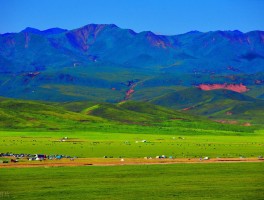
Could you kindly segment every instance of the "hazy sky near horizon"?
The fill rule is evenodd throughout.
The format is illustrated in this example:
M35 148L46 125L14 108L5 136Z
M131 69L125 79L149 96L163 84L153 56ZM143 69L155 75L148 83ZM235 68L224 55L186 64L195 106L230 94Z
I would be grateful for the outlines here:
M203 31L201 32L220 30L239 30L245 32L256 30L264 30L264 0L0 0L0 33L13 32L18 32L28 27L33 27L42 30L54 27L58 27L68 29L78 28L87 24L93 23L100 24L115 24L122 28L130 28L137 32L150 30L155 33L169 35L179 34L194 30Z

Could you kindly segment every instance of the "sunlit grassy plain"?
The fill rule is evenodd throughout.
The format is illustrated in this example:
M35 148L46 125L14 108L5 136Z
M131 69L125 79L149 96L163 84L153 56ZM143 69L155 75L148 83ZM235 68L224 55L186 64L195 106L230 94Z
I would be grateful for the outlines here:
M195 164L155 165L119 166L113 166L109 167L105 166L97 167L93 166L79 167L37 168L21 168L1 169L1 191L5 191L2 195L3 199L19 199L23 200L58 199L228 199L232 200L239 199L253 199L259 200L263 199L264 194L263 190L264 170L264 162L260 163L227 163Z
M53 131L45 132L16 132L2 131L0 133L1 137L0 142L0 151L3 152L39 154L58 154L81 157L97 157L101 158L104 156L123 157L134 158L150 156L153 157L160 155L172 156L178 158L197 158L206 156L213 157L257 157L264 154L264 139L263 135L260 131L253 134L240 136L234 135L223 136L219 135L183 135L175 133L175 134L150 134L137 133L139 134L125 133L91 132L86 131L68 132L64 131L58 132ZM60 141L64 136L69 138L64 142Z
M106 166L64 167L10 168L0 169L0 182L3 199L19 199L23 200L46 199L130 199L230 199L263 199L264 162L259 163L214 163L159 165ZM91 132L85 131L47 131L43 132L25 131L0 131L1 138L0 143L1 151L7 150L11 152L22 153L33 153L60 154L73 156L101 158L106 155L108 156L130 158L161 155L173 156L177 158L214 157L256 157L264 154L263 147L264 143L263 131L256 131L250 134L234 135L214 135L192 135L172 134L134 133ZM65 142L59 142L62 137L69 137Z
M60 105L25 102L15 102L11 100L3 100L1 110L0 152L24 153L28 154L59 154L84 158L104 159L104 156L116 158L132 158L155 157L159 155L171 156L175 158L198 158L207 156L211 158L228 158L253 157L264 156L264 132L261 124L255 124L249 127L216 123L207 119L144 104L129 103L116 105L103 104L99 106L89 105L80 103L80 107L76 107L76 103L64 105L68 109L66 110ZM214 163L159 165L102 166L70 167L62 167L12 168L0 168L0 199L137 199L263 199L264 162L258 163ZM65 137L69 138L62 143L61 139Z

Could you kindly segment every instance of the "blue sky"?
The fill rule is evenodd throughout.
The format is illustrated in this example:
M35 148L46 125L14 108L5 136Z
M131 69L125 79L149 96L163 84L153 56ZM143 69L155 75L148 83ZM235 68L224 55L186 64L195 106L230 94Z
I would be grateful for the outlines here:
M34 27L42 30L54 27L59 27L68 29L72 29L80 27L90 23L108 24L112 23L122 28L130 28L137 32L149 30L161 34L170 35L183 33L194 30L198 30L204 32L218 30L239 30L246 32L253 30L264 30L264 0L0 0L0 33L13 32L18 32L27 27Z

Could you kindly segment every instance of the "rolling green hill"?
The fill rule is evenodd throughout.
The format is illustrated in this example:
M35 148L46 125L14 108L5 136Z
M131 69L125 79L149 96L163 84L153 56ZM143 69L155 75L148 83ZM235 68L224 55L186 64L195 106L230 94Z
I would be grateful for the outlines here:
M128 101L116 104L87 102L70 102L61 104L48 102L32 101L0 98L0 129L13 129L24 130L28 129L51 130L72 130L109 131L121 132L125 131L138 132L155 132L160 133L169 132L173 133L181 131L187 132L189 134L197 132L201 133L214 130L241 132L251 132L258 128L254 126L248 127L220 123L210 120L205 117L194 115L188 113L172 110L164 107L158 106L145 102L140 102Z
M32 101L19 100L0 98L0 127L5 128L14 128L19 129L24 128L57 129L61 129L69 127L79 126L83 126L83 124L94 122L101 122L104 120L95 116L84 115L77 113L69 111L55 104L51 103Z
M191 115L169 109L144 102L126 101L128 102L123 102L116 104L111 104L105 103L97 104L84 110L83 113L90 115L97 116L113 121L121 122L125 123L145 124L151 124L165 121L166 120L177 120L175 119L189 121L195 119Z
M264 101L262 100L253 98L243 94L227 90L219 90L203 91L197 88L190 88L183 90L174 92L155 98L149 102L174 109L179 109L183 110L188 113L197 115L201 115L209 117L213 119L228 119L232 120L232 119L259 124L264 124L264 115L263 111L264 107Z

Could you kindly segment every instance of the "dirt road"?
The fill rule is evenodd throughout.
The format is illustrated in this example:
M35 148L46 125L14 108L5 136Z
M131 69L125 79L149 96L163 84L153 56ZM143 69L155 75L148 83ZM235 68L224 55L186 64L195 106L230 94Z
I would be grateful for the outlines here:
M249 162L264 162L264 159L252 158L217 158L206 160L201 160L196 158L190 159L181 158L173 159L154 159L132 158L125 158L121 159L113 158L80 158L72 160L69 159L53 160L33 161L21 160L21 162L13 163L1 163L0 168L15 168L38 167L63 167L86 166L108 166L131 165L143 165L166 164L177 164L184 163L188 164L197 163L203 164L210 163L214 163Z

